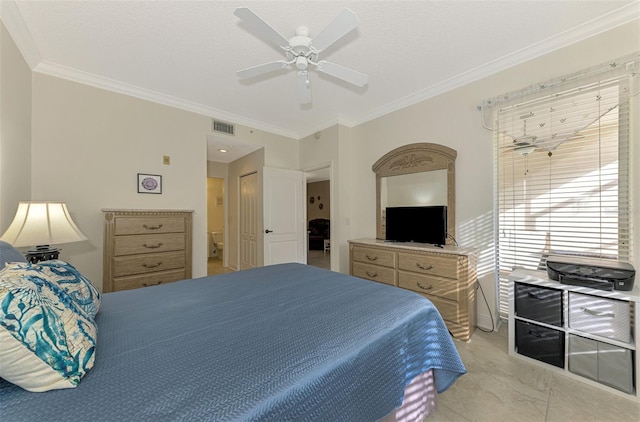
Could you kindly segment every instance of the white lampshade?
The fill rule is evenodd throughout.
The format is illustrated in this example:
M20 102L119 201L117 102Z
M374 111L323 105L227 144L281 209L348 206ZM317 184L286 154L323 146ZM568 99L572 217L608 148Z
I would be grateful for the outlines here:
M64 202L30 202L20 202L14 219L0 240L7 242L16 247L58 244L87 240L86 236L81 232L72 219Z

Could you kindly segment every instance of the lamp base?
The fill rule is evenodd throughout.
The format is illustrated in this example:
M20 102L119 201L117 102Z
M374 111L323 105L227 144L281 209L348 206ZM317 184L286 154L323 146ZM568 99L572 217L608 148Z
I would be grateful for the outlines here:
M28 262L35 264L41 261L45 261L49 260L58 259L60 251L60 249L50 248L49 245L40 245L42 246L37 246L33 249L28 250L25 256Z

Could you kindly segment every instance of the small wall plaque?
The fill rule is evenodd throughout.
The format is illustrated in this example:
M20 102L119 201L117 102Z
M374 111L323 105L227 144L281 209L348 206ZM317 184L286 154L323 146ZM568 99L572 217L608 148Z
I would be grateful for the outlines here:
M146 174L138 173L137 188L137 193L162 194L162 176L158 175Z

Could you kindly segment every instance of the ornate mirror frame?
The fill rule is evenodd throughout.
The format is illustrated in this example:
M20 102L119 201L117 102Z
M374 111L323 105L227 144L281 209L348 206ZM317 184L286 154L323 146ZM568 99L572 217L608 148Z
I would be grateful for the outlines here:
M376 174L376 238L382 240L386 238L381 205L381 179L385 177L447 169L447 232L451 237L447 236L446 244L454 244L452 238L455 238L455 162L458 151L442 145L429 143L414 143L397 148L387 153L373 164L372 169Z

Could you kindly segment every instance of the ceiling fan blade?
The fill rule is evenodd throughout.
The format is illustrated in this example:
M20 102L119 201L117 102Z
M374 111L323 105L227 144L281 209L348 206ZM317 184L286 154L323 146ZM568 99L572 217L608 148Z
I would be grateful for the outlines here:
M280 47L285 47L289 45L289 41L274 29L254 12L250 9L245 7L235 8L234 14L241 19L255 31L262 39Z
M318 51L318 52L324 50L352 30L358 25L359 21L355 13L345 7L335 18L312 39L311 44L312 48Z
M308 104L312 102L311 89L308 71L298 71L297 79L298 91L298 95L299 103L302 105Z
M320 61L317 66L317 70L352 84L359 87L362 87L368 83L368 75L344 66L325 61Z
M286 68L288 65L286 61L282 60L278 60L278 61L267 63L244 69L237 71L237 76L241 79L246 79L251 78Z

